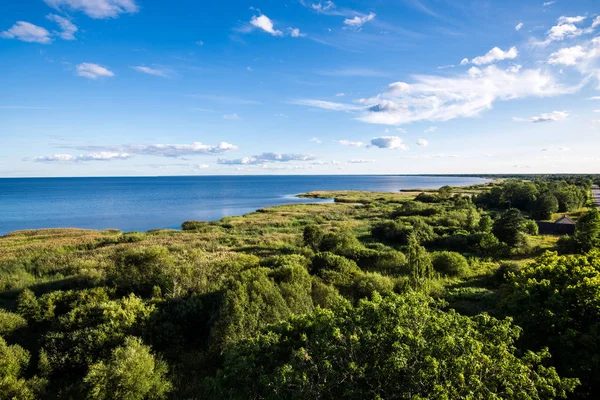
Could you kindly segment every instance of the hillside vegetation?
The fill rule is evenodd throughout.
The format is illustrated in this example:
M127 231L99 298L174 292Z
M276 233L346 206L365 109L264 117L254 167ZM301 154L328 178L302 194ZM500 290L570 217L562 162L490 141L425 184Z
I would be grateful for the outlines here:
M589 196L592 180L588 177L548 177L530 181L510 179L472 187L396 193L316 192L305 196L335 198L335 203L278 206L215 222L186 221L180 230L134 232L57 229L16 232L0 237L0 399L318 399L508 399L599 398L600 386L600 216ZM573 236L539 236L535 220L552 220L566 213L578 222Z

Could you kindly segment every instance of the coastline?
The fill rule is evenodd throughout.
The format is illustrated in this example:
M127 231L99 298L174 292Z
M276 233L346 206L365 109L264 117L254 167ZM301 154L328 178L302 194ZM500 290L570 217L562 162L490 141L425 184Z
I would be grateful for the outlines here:
M403 201L409 197L413 197L422 192L436 191L438 189L426 188L420 189L399 189L395 191L353 190L323 190L284 195L280 196L281 202L252 208L238 214L231 214L212 219L183 218L175 224L166 224L162 226L143 229L123 229L116 227L95 228L75 226L53 226L34 228L14 229L0 234L0 238L13 234L39 231L48 232L55 230L71 231L70 230L105 232L103 231L135 232L180 231L183 223L189 221L204 223L221 223L228 218L239 217L280 207L291 206L299 206L315 204L354 203L364 203L368 198L370 202L379 200L392 201ZM484 187L493 181L489 180L485 183L457 186L451 186L458 192L463 191L467 188ZM287 198L294 201L282 201ZM423 175L424 178L430 175Z

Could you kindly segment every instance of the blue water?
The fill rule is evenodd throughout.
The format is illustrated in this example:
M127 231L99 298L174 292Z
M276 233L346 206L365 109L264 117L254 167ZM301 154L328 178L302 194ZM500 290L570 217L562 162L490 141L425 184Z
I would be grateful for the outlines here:
M486 179L464 177L384 176L355 176L216 176L170 177L53 178L0 179L0 235L16 230L64 227L99 229L117 228L126 231L162 228L178 228L185 220L217 220L225 216L240 215L263 207L283 204L316 202L320 200L300 199L293 195L316 190L360 190L393 192L408 188L436 188L446 185L460 186L486 182Z

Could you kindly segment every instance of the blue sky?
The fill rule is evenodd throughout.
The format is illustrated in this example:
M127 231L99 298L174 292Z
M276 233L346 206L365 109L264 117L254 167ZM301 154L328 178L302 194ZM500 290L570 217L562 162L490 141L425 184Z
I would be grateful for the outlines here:
M348 1L290 0L216 2L136 0L12 0L0 2L0 177L61 176L247 174L491 173L600 172L600 4L595 0L534 1L530 0L422 0Z

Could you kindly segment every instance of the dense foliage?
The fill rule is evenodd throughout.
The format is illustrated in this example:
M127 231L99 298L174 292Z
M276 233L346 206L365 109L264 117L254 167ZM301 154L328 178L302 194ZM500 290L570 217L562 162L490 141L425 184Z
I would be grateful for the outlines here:
M514 342L521 331L506 321L500 321L485 315L472 319L453 312L445 312L431 304L431 300L421 294L409 293L403 296L374 297L372 301L362 300L355 308L344 303L331 310L320 310L310 315L291 318L288 322L270 327L253 338L243 341L225 352L224 368L218 373L216 388L228 398L237 399L321 398L330 399L359 399L372 398L393 399L524 398L536 399L565 397L576 384L576 380L560 379L553 368L547 368L542 364L548 356L547 352L535 353L529 352L522 357L515 356Z
M597 398L600 391L595 379L599 372L598 327L600 215L594 208L585 209L591 179L573 176L510 180L471 187L400 193L337 192L308 194L314 197L335 197L335 203L279 206L215 222L185 221L181 231L161 230L148 232L90 231L64 229L16 232L0 238L0 399L49 399L350 398ZM567 213L578 222L573 236L539 235L534 219L553 220L555 212Z

